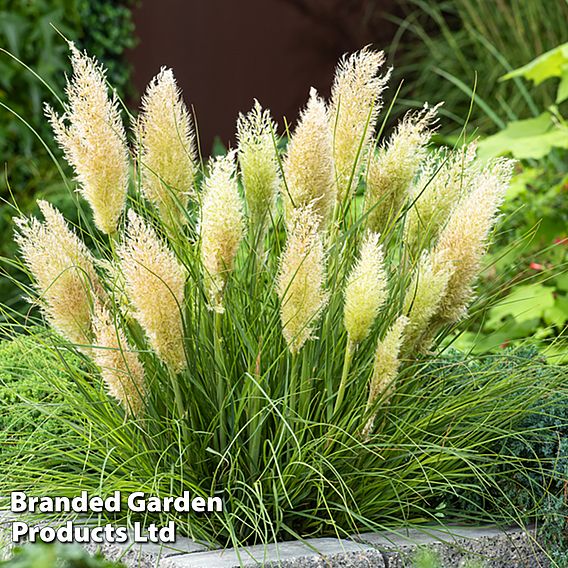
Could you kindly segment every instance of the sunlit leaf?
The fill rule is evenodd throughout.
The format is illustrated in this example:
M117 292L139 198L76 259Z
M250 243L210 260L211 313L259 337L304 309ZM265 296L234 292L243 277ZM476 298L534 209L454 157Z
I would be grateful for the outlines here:
M568 99L568 64L564 69L558 88L556 100L556 104L559 104L567 99Z
M561 329L568 320L568 297L564 296L558 296L553 306L545 310L544 315L544 321L549 325L553 325Z
M521 195L525 194L529 185L535 181L541 173L537 168L527 168L513 177L507 190L506 199L512 200Z
M568 129L557 124L550 113L546 112L534 118L516 121L509 123L506 128L498 133L483 140L479 144L479 156L483 161L496 156L510 153L514 157L518 159L541 159L548 155L553 148L563 148L568 149Z
M515 77L523 77L534 82L536 86L547 79L554 77L559 77L563 74L565 66L568 64L568 43L565 43L543 54L527 64L503 76L500 80L508 80Z
M491 309L489 318L487 322L487 327L491 329L497 329L505 317L513 317L516 323L519 324L534 319L539 319L543 318L545 311L553 307L555 303L554 289L540 284L518 285L510 294L498 303Z
M558 275L555 279L555 281L557 289L568 292L568 272Z

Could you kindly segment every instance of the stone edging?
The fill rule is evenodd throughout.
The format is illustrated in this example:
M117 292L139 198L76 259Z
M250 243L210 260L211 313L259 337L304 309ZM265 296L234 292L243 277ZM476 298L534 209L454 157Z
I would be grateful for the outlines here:
M465 559L479 559L484 561L487 568L547 568L551 566L546 553L537 543L534 528L501 530L494 527L477 528L450 526L443 528L438 526L376 533L367 533L356 535L349 539L320 538L246 547L238 549L210 550L186 537L179 537L174 545L138 544L90 544L85 547L92 552L99 551L109 560L120 560L129 568L232 568L260 566L290 568L411 568L410 560L418 547L422 546L437 550L446 568L458 568ZM0 523L4 555L10 546L9 541L10 522L15 516L3 514Z

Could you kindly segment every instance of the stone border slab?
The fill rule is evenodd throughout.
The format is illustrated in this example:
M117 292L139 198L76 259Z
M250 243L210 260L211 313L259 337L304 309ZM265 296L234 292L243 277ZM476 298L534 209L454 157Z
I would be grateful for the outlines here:
M483 559L485 568L551 568L545 551L537 543L534 528L501 530L495 527L483 527L437 526L358 534L348 539L322 538L283 542L273 544L220 550L208 550L205 546L185 537L179 537L174 545L141 544L132 542L123 544L88 544L85 548L91 552L99 551L110 560L120 560L129 568L249 568L258 566L292 568L412 568L411 560L418 547L423 546L436 551L446 568L459 568L466 559ZM11 535L11 521L23 517L0 511L0 543L3 557L9 552ZM83 524L93 524L92 520Z
M451 526L446 528L438 527L425 527L421 529L407 529L377 533L366 533L353 536L357 540L370 545L383 552L387 568L404 568L410 565L410 561L418 546L424 546L436 551L445 567L458 567L466 560L481 560L486 568L547 568L551 565L545 550L537 543L535 528L501 530L495 527L482 527L478 528Z
M437 551L446 568L457 568L466 560L474 559L483 560L487 568L548 568L550 564L545 553L536 541L533 529L524 530L516 529L505 531L492 527L475 528L455 527L440 528L426 527L422 530L417 529L355 535L352 540L316 539L280 543L276 545L245 547L237 551L233 549L196 553L170 557L159 564L160 568L232 568L260 566L290 568L367 568L411 568L413 556L420 545Z
M160 567L165 559L175 556L182 555L189 555L208 550L205 546L194 541L186 537L177 537L175 544L136 543L132 542L132 533L129 533L130 542L122 544L113 544L109 543L103 544L89 544L84 546L90 553L99 552L107 559L113 561L119 560L129 568L156 568Z
M224 568L262 566L293 568L297 567L316 568L330 566L384 568L385 564L382 554L372 547L348 540L341 540L330 538L309 539L304 542L293 541L274 544L245 547L239 550L231 549L196 553L173 557L166 560L160 564L160 568Z

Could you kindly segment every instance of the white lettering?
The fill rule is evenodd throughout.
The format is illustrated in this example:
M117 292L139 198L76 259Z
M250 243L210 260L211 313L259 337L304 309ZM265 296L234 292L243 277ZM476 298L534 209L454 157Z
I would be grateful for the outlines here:
M204 512L206 504L205 500L201 497L195 497L192 501L192 509L196 512Z
M144 498L145 494L142 492L135 492L129 495L127 504L129 509L133 512L145 512L145 507Z
M27 534L29 529L28 525L23 522L12 522L12 542L16 543L20 543L20 538Z
M11 494L11 503L10 507L11 511L16 513L23 512L27 511L27 505L26 496L25 492L19 491L12 491Z
M222 512L223 508L223 503L221 498L219 497L209 497L207 503L207 511L210 512Z

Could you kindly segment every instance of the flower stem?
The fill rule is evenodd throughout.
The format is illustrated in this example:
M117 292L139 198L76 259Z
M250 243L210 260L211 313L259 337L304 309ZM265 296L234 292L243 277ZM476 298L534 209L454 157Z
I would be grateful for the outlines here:
M290 381L289 392L289 409L290 415L295 414L296 406L296 398L298 387L298 378L299 368L298 361L299 359L298 354L293 354L291 362Z
M176 408L182 431L182 435L186 444L190 443L189 442L189 436L187 430L187 425L185 419L185 410L181 391L177 375L174 372L170 370L169 374L174 393Z
M334 409L334 414L336 414L341 406L344 398L348 375L350 368L353 356L355 344L350 340L348 341L345 352L342 374L340 385L338 391Z
M217 401L219 412L219 448L221 452L224 450L226 442L225 427L225 382L226 378L221 370L218 374L217 385ZM219 369L223 369L222 333L221 335L222 312L215 312L214 331L214 340L215 362Z

